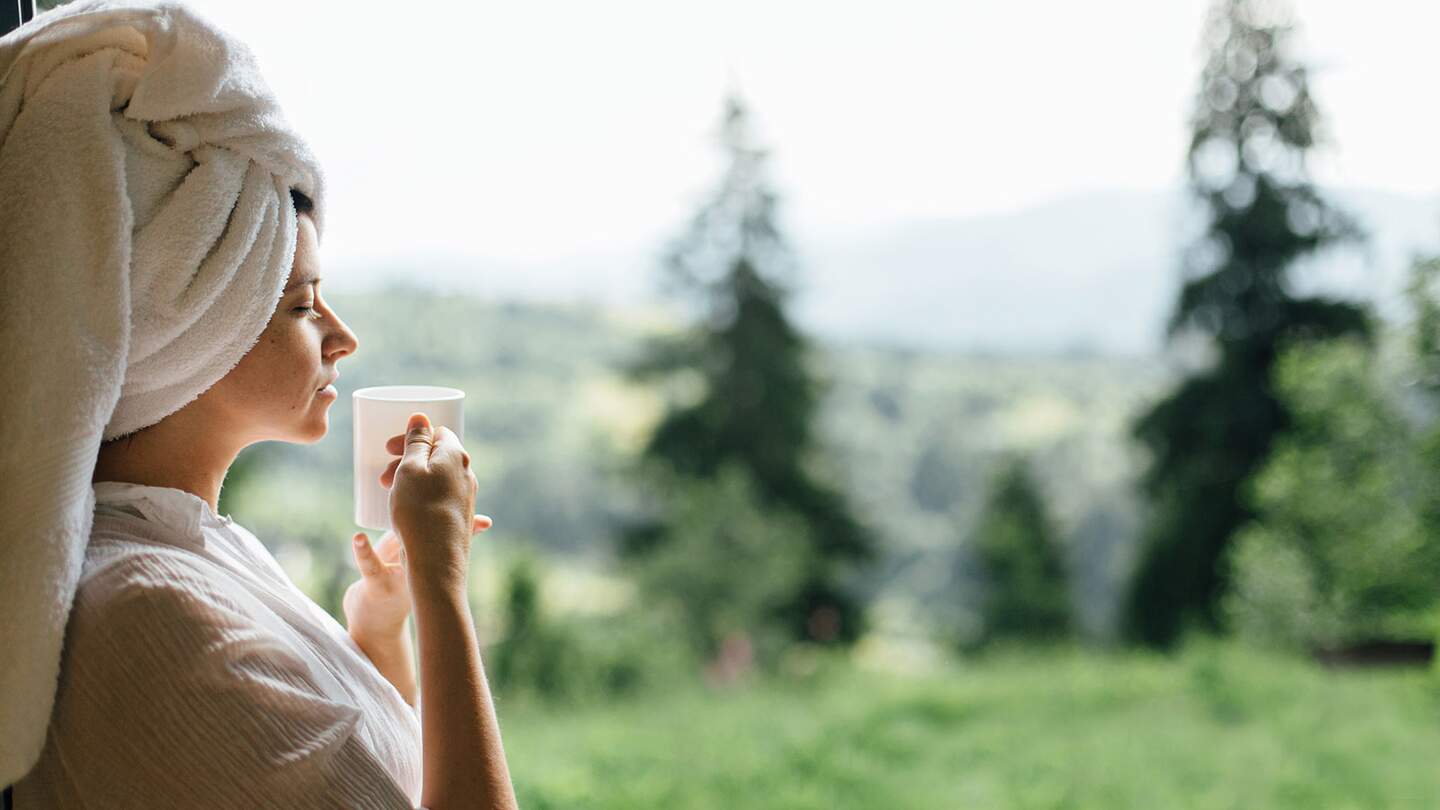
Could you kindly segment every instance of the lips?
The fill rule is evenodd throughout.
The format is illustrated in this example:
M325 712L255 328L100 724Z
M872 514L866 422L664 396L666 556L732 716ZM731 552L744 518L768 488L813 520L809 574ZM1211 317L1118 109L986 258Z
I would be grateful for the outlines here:
M323 390L327 387L334 384L335 380L337 380L340 374L336 373L335 375L331 377L327 384L317 389L317 390Z

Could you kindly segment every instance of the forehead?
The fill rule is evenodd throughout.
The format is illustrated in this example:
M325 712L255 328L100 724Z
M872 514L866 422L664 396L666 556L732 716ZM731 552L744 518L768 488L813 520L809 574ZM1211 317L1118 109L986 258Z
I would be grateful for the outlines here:
M297 216L297 244L302 244L312 248L317 244L317 236L313 220L308 213L302 213Z
M298 228L296 249L287 286L287 290L319 278L320 271L316 238L313 224L307 214L301 214L298 218Z

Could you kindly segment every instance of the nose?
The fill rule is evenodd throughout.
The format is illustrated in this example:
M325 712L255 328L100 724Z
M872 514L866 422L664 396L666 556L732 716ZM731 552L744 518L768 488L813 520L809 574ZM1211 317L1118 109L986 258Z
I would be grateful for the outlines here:
M331 340L332 345L329 357L333 360L352 354L358 350L359 341L357 336L336 313L334 317L336 328L332 333Z

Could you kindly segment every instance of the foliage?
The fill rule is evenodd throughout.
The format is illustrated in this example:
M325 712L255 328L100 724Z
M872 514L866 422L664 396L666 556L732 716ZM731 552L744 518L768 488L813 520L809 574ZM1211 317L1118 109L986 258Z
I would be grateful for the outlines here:
M762 506L746 471L737 465L723 467L713 481L682 478L672 482L668 541L650 553L635 559L631 569L648 604L667 610L678 616L694 655L707 661L719 653L727 637L742 637L756 650L759 663L767 668L776 662L787 625L787 599L803 581L810 543L805 522L790 513Z
M1407 299L1414 312L1411 330L1411 347L1415 362L1417 387L1429 399L1432 406L1440 391L1440 288L1440 256L1417 257L1411 265L1411 279L1407 289Z
M992 480L985 508L972 536L986 579L981 609L982 633L975 643L984 644L1003 639L1054 640L1070 634L1072 619L1066 573L1055 530L1040 491L1032 479L1023 458L1017 457L1003 461Z
M1254 517L1239 491L1263 463L1274 439L1288 429L1291 417L1270 388L1271 371L1281 344L1370 331L1366 313L1360 306L1320 297L1299 298L1290 292L1294 262L1330 244L1360 236L1357 226L1320 197L1308 180L1304 158L1318 141L1318 112L1309 91L1307 68L1291 56L1292 28L1278 3L1261 0L1217 0L1205 35L1211 50L1201 78L1187 165L1191 190L1208 214L1208 228L1187 257L1187 277L1170 324L1170 335L1202 340L1214 354L1213 365L1189 377L1137 421L1134 431L1153 456L1143 484L1152 506L1143 554L1127 600L1127 631L1136 640L1159 646L1172 644L1190 623L1214 630L1222 624L1219 600L1229 579L1225 550L1236 530Z
M541 563L530 554L520 554L507 571L504 597L505 636L491 645L486 655L488 675L507 704L513 699L572 705L657 693L694 671L694 660L675 642L680 630L660 615L646 612L625 612L608 616L554 617L547 615L542 606Z
M795 513L810 526L805 535L811 542L804 578L790 591L785 608L790 633L797 639L842 643L855 640L864 629L863 606L848 580L855 566L870 561L876 554L873 536L852 516L841 490L815 473L818 454L813 427L823 389L811 371L809 342L794 328L785 310L795 264L775 219L776 196L764 176L765 150L753 146L745 106L734 96L727 103L721 142L730 163L717 191L697 212L686 231L667 248L665 285L696 315L694 329L670 339L655 341L631 369L639 379L690 378L699 382L697 394L684 401L672 401L644 450L646 461L664 463L680 475L701 479L713 476L730 463L745 468L766 506ZM654 552L678 531L661 509L653 521L633 527L622 540L622 552L631 557Z
M1367 640L1427 640L1435 634L1440 588L1434 577L1440 557L1440 423L1412 420L1382 375L1380 357L1369 344L1353 339L1326 344L1293 347L1277 363L1275 388L1293 418L1292 430L1277 442L1271 458L1252 483L1257 520L1241 532L1232 556L1237 585L1226 606L1240 631L1269 643L1328 646ZM1435 399L1437 307L1430 281L1440 268L1433 259L1416 261L1409 295L1416 316L1406 344L1421 399Z
M494 645L491 674L498 689L508 689L523 680L543 692L554 692L556 680L564 668L558 660L565 646L540 623L539 586L534 560L525 556L518 556L507 572L503 600L505 615L505 639Z

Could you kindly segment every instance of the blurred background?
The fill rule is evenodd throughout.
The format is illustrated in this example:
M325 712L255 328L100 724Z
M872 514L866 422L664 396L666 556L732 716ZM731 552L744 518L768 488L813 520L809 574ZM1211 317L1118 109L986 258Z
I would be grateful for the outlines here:
M1440 805L1440 681L1430 665L1440 624L1440 165L1438 6L1395 0L939 3L429 3L415 6L191 0L191 5L250 44L287 113L328 169L323 295L361 338L344 363L329 435L314 447L267 443L247 449L226 481L220 508L257 533L301 587L337 618L353 567L350 390L376 384L432 383L466 390L465 441L481 486L476 508L496 521L474 544L470 595L523 807L1430 808Z

